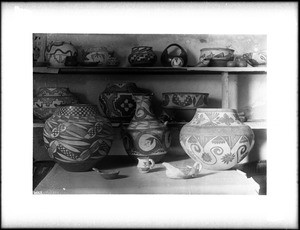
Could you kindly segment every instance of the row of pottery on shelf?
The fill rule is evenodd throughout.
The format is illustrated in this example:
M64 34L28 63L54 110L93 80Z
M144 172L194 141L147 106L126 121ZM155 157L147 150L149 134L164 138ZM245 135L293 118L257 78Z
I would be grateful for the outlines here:
M176 44L171 44L162 52L161 57L161 64L166 67L182 67L187 66L188 58L187 53L180 45ZM128 58L129 63L133 66L137 66L143 67L152 66L156 63L157 59L157 56L153 50L153 48L148 46L139 46L137 47L133 47L131 53ZM171 52L168 51L172 47L176 47L174 48L176 49Z
M132 119L135 112L136 104L134 97L134 94L143 94L147 95L151 91L137 87L135 83L129 82L125 82L121 83L108 84L103 92L99 96L99 103L101 108L104 112L111 122L119 122L124 123L128 122ZM167 92L162 94L162 105L163 111L161 115L161 119L167 121L190 121L195 113L197 108L204 108L208 106L208 93L184 92Z
M46 46L45 55L45 59L47 63L51 66L55 67L72 66L80 65L85 66L98 66L96 65L105 66L118 66L120 62L119 62L118 58L114 56L114 51L109 51L106 47L94 48L89 48L81 50L79 53L77 49L71 42L57 41L52 41Z
M52 67L73 66L79 65L86 66L117 66L121 63L118 58L114 56L114 51L110 51L105 47L95 48L97 47L82 49L80 54L73 44L69 42L52 41L46 46L45 59ZM247 63L252 66L266 65L267 59L266 52L258 52L246 53L235 59L234 54L234 50L229 48L204 48L200 50L199 61L196 66L224 67L228 66L233 67L233 66L246 67ZM161 64L165 67L183 67L187 66L188 60L188 55L184 48L177 44L173 43L166 47L161 54ZM132 48L131 52L128 57L128 62L135 67L149 67L154 65L157 60L157 56L153 50L153 48L149 46L137 46ZM172 52L169 51L173 48Z
M101 109L111 122L127 123L130 122L134 115L136 107L136 102L134 98L134 94L143 94L147 95L151 91L137 87L135 83L129 82L124 82L122 83L108 84L103 92L99 96L99 104ZM169 121L190 121L192 118L197 108L202 108L207 107L209 94L205 93L179 92L162 93L162 105L163 111L161 116L162 120ZM33 113L35 117L43 121L44 121L52 115L58 106L76 104L80 102L75 95L71 93L69 89L65 87L41 87L38 91L37 95L33 98Z
M192 97L186 93L182 94L178 93L174 94L166 93L164 101L165 105L176 106L190 107L194 109L194 115L191 121L183 126L180 135L180 139L182 147L191 158L198 162L202 163L204 168L213 169L225 169L233 167L236 163L240 162L250 151L254 143L254 135L251 129L243 124L240 120L235 110L211 109L202 109L206 94L191 94L195 97ZM45 130L47 129L45 143L49 143L48 150L52 157L57 153L56 159L62 159L66 162L70 157L80 161L90 155L90 152L103 147L109 151L109 141L104 141L107 145L100 141L101 145L99 146L91 136L96 135L98 131L103 129L102 125L107 122L110 126L110 120L106 118L95 124L91 124L90 120L96 120L92 116L100 117L94 106L92 110L89 106L78 105L69 90L65 88L40 88L39 95L34 101L41 106L45 106L45 115L50 116L49 111L55 111L54 115L46 121ZM134 114L128 127L123 129L123 144L128 155L136 157L149 156L156 162L161 161L166 153L171 144L170 133L166 124L161 123L154 115L151 105L151 101L152 95L135 90L137 92L128 94L135 105L129 106L131 108L135 108ZM48 137L57 138L55 137L65 138L65 140L59 139L47 140ZM34 108L34 114L40 114L35 111L39 111L43 108ZM68 102L72 102L73 106L62 106ZM86 141L91 139L93 142L90 147ZM55 108L47 108L47 104L52 106ZM61 122L67 117L63 125ZM86 149L85 155L81 155ZM93 149L88 151L89 147ZM62 131L63 135L59 135Z
M75 66L79 64L83 66L118 66L120 62L114 55L113 51L108 51L106 47L96 48L91 48L83 49L80 56L79 53L73 44L69 42L51 41L46 48L45 55L45 59L49 64L51 66L56 67L71 66ZM128 57L128 62L133 66L138 67L142 67L153 66L157 60L157 56L153 50L151 46L136 46L138 47L133 47L131 52ZM180 45L176 44L171 44L164 50L161 56L161 62L163 66L176 67L186 66L188 60L187 53ZM168 50L171 47L176 47L177 49L169 54ZM78 61L79 58L82 61ZM176 54L173 53L176 51Z
M94 167L96 163L109 153L113 140L113 131L110 121L106 118L101 116L96 106L85 104L78 104L69 106L61 106L55 112L45 123L44 132L44 141L50 157L52 158L68 171L87 171ZM180 143L186 154L202 167L211 170L225 170L231 168L240 162L248 155L254 144L254 134L250 127L244 124L240 121L236 111L232 109L206 109L198 108L192 120L188 123L184 125L180 131ZM122 136L125 149L128 155L135 158L148 157L156 163L161 161L167 153L171 143L170 131L166 123L162 124L154 115L151 108L150 95L135 95L137 103L135 115L128 127L123 127L122 132Z
M113 131L111 123L108 118L101 116L97 106L88 104L76 104L67 106L61 106L57 108L52 116L46 120L43 133L45 146L51 158L58 162L62 167L68 171L87 171L91 169L104 157L109 153L113 140ZM136 111L134 116L128 127L123 127L122 131L124 147L128 155L136 159L140 157L148 157L155 162L161 161L166 154L170 146L171 142L170 132L166 124L162 124L155 116L151 108L151 95L143 95L135 95L136 103Z
M204 48L200 50L200 53L199 62L196 66L202 67L206 66L213 67L247 67L247 64L254 67L267 64L267 56L266 52L256 52L246 53L242 55L234 55L235 50L228 48Z

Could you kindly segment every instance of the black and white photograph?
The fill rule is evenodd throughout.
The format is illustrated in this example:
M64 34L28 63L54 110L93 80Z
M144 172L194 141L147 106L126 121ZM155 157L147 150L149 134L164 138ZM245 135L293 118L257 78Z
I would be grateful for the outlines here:
M153 228L282 228L297 229L299 225L297 217L298 209L297 101L298 47L298 2L271 3L263 2L111 2L2 2L1 75L1 216L3 228Z

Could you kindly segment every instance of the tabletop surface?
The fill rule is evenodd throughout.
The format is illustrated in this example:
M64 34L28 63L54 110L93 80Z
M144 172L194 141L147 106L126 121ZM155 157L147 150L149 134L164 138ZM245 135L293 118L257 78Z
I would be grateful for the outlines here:
M179 156L165 157L161 163L158 162L150 172L143 174L139 172L136 166L137 162L127 156L108 156L102 159L96 167L99 169L116 169L120 171L119 176L115 179L111 180L107 180L101 177L99 173L95 171L79 172L70 172L63 169L59 164L55 164L51 171L47 175L38 185L34 190L34 194L217 194L249 194L258 195L259 188L259 184L255 182L252 177L248 178L244 172L235 169L222 171L213 171L202 169L199 175L193 178L185 179L172 179L166 176L166 168L161 164L165 161L177 167L180 167L194 164L193 160L185 156Z

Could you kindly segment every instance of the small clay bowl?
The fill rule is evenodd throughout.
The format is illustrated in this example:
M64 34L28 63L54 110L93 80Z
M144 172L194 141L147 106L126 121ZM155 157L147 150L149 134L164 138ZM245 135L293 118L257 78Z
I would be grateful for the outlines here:
M95 168L93 168L93 170L99 173L103 178L108 180L113 179L119 178L118 177L120 171L118 170L99 170Z

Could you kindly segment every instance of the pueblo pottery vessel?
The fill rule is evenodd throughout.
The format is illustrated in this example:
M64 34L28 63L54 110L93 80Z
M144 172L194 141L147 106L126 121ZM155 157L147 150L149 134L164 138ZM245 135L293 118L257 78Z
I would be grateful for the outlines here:
M161 62L163 66L168 67L182 67L187 66L188 58L187 52L179 45L177 44L171 44L162 52L161 57ZM168 50L171 47L176 47L177 49L172 52L169 53Z
M50 157L60 164L66 171L87 171L94 167L97 162L98 162L109 153L113 139L113 129L110 121L106 118L101 116L97 106L88 104L77 104L75 105L59 107L55 112L45 123L43 134L45 146L48 151Z
M78 99L70 92L69 88L63 87L41 87L38 92L36 96L33 99L33 113L35 117L44 121L45 120L52 116L55 111L58 107L59 106L69 105L78 103Z
M65 61L66 57L71 56L75 56L77 59L78 53L78 52L76 48L70 43L66 42L54 42L52 41L47 45L45 53L45 57L50 66L57 67L61 67L65 66Z
M110 120L112 122L130 122L134 115L136 107L136 103L133 94L136 93L141 93L144 91L138 88L135 83L129 82L121 83L108 84L103 92L99 96L99 103L101 108L105 114Z
M209 94L207 93L182 92L164 92L166 93L162 93L162 104L163 110L167 115L171 121L178 121L176 122L184 121L188 122L192 119L195 113L197 108L202 108L207 107L208 103L208 98Z
M166 154L170 146L171 142L171 135L166 123L161 123L155 116L152 109L151 102L152 95L134 95L136 102L136 109L135 114L128 127L123 129L123 143L126 151L129 156L133 156L135 158L144 157L148 157L156 163L161 161Z
M138 47L133 47L132 50L131 54L128 56L128 60L129 62L132 66L141 67L149 67L154 65L157 60L157 57L155 53L152 48L153 47L145 46L136 46Z
M225 48L204 48L200 50L200 53L199 62L202 63L206 60L210 60L210 63L209 61L208 66L213 67L226 67L228 61L230 61L234 60L234 51L233 49Z
M180 132L180 141L181 145L185 151L194 161L199 162L203 165L203 168L211 170L225 170L231 168L241 161L248 155L254 144L254 134L250 127L242 123L239 119L236 110L230 109L205 109L199 108L191 121L183 126Z

